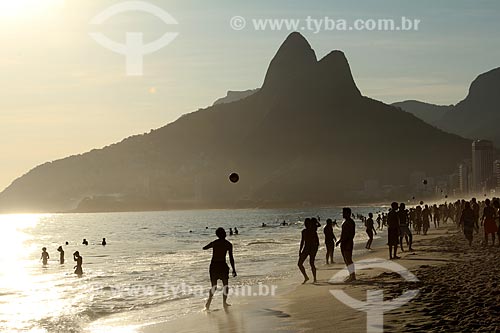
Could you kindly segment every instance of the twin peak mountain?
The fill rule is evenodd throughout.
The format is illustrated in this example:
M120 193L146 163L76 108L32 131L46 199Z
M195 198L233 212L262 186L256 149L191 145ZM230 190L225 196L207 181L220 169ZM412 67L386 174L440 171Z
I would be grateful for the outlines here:
M261 89L247 97L230 103L218 104L183 116L176 121L147 134L130 137L119 143L83 154L40 165L16 180L0 195L0 211L118 211L196 208L270 207L336 204L342 202L360 202L356 194L366 180L378 180L379 184L406 185L413 171L423 171L430 175L449 174L458 162L469 155L470 141L444 132L397 108L363 96L355 85L347 59L341 51L333 51L318 61L314 51L302 35L295 32L288 36L271 62ZM240 180L236 185L227 180L230 172L239 172Z

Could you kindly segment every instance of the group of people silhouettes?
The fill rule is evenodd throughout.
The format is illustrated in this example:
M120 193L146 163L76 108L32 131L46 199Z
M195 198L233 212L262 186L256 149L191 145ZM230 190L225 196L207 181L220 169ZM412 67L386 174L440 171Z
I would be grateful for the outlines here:
M83 270L82 266L83 262L83 258L80 254L78 250L73 253L73 258L76 263L74 267L75 271L73 272L80 277L83 275ZM50 257L46 247L43 247L41 257L42 263L44 266L48 265L48 261ZM65 252L62 246L60 246L56 249L59 253L59 262L61 265L65 263ZM107 245L106 238L103 238L101 242L102 247ZM88 246L88 240L83 238L82 245ZM65 242L65 245L69 245L69 242Z
M82 266L83 262L83 258L80 254L78 250L73 253L73 258L76 263L76 266L74 266L75 271L73 272L80 277L83 275L83 270ZM48 261L50 258L50 256L48 252L46 247L43 247L41 256L40 261L41 259L44 266L48 265ZM62 246L60 246L56 249L59 253L59 262L61 265L65 263L65 254L64 250ZM68 244L68 242L65 243Z

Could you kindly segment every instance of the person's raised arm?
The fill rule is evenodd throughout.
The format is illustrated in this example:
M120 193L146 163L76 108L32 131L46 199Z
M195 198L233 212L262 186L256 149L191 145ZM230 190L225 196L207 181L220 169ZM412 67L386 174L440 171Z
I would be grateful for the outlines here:
M229 252L229 259L233 272L233 277L236 277L237 275L235 268L235 264L233 254L233 248L232 244L230 244L228 252Z
M213 247L213 242L212 242L208 244L204 247L203 246L203 250L207 250Z

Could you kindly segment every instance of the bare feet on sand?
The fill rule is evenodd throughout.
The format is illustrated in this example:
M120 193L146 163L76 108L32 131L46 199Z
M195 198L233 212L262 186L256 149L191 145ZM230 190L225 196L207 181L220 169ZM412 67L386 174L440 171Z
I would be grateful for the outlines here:
M309 279L310 278L306 277L305 278L302 284L305 284Z

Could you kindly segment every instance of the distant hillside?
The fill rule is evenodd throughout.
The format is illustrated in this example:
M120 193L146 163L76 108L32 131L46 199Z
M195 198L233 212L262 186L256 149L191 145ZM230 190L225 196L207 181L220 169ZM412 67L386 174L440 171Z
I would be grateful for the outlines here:
M259 90L257 89L248 89L250 90L240 91L228 91L226 96L218 99L215 101L213 105L217 105L221 104L230 103L240 100L249 96L253 94Z
M436 124L442 129L473 139L488 139L494 141L498 148L500 145L500 67L480 75L472 82L467 97L456 105L453 109L446 113Z
M359 200L351 190L362 188L364 180L377 179L382 184L407 184L411 172L419 170L431 175L446 174L454 170L456 163L470 154L470 141L442 132L412 115L378 101L362 96L355 83L345 55L340 51L333 51L318 61L308 42L298 33L291 33L271 61L261 89L248 97L231 103L220 104L185 115L174 122L144 135L134 136L102 149L40 165L16 180L0 195L0 209L7 211L60 211L76 209L80 211L132 210L222 207L262 207L320 205ZM228 182L228 174L237 171L241 180L235 184Z
M454 106L440 106L417 101L409 101L394 103L393 105L413 114L426 122L446 131L472 139L488 139L493 141L498 148L500 145L500 67L479 75L473 82L469 88L469 92L466 98Z
M392 105L412 114L426 122L430 124L435 125L438 121L442 119L447 111L450 111L453 107L452 105L448 106L430 104L414 100L408 100L406 101L393 103Z

